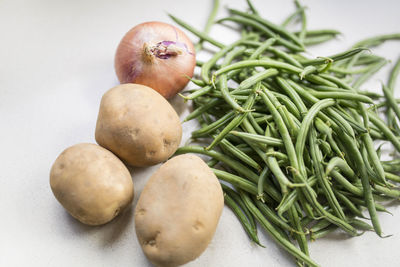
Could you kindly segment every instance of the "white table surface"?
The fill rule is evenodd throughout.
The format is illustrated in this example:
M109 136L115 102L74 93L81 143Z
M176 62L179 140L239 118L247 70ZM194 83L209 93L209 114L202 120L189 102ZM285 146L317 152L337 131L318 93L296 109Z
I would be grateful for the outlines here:
M201 29L211 7L211 1L122 0L118 1L94 0L0 0L0 167L0 266L150 266L140 248L134 231L133 210L145 182L158 166L145 169L133 169L133 178L135 186L135 198L131 209L108 224L100 227L85 226L69 216L54 198L49 186L49 170L57 155L67 147L80 142L94 142L94 131L100 98L105 91L118 84L113 65L114 53L121 38L132 26L145 21L156 20L171 22L165 12L170 12ZM312 56L326 55L343 50L359 39L376 34L400 32L400 2L395 0L385 1L306 0L310 28L336 28L343 32L342 36L325 46L312 49ZM391 238L381 239L371 232L356 238L348 238L341 234L331 235L310 245L311 257L324 266L400 266L400 208L394 204L388 209L395 215L378 214L385 234L393 234ZM294 266L290 256L269 239L262 230L259 237L266 248L261 248L251 244L238 221L228 208L224 208L216 233L209 247L198 259L186 265L190 267L219 266L239 267L244 266ZM254 4L272 21L279 22L294 9L291 1L254 0ZM374 52L395 60L400 53L399 42L390 42ZM212 34L222 41L227 42L234 39L229 31L216 27ZM388 67L368 83L370 90L379 91L379 79L386 80ZM174 104L183 118L187 113L187 106L178 99L174 99ZM226 1L221 4L243 9L246 5L244 0ZM184 142L194 125L189 123L184 125Z

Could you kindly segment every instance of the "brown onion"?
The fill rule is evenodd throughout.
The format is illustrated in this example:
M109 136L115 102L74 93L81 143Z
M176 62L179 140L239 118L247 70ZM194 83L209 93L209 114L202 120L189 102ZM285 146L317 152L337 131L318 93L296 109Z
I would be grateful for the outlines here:
M172 25L160 22L147 22L138 25L131 29L122 39L118 47L115 58L115 69L120 83L138 83L148 86L152 88L168 99L175 95L184 88L189 81L188 76L192 77L196 61L194 48L192 43L186 35L180 30Z

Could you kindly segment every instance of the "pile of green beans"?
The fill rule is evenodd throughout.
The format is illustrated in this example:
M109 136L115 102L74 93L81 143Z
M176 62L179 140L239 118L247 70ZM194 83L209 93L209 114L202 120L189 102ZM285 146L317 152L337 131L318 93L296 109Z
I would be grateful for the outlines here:
M339 228L354 237L372 229L379 237L383 235L376 212L387 212L382 202L399 198L400 160L381 161L380 149L373 144L379 140L392 144L395 150L400 153L400 129L397 122L400 117L399 99L393 97L396 78L400 71L400 58L390 74L389 83L382 85L382 94L364 91L359 88L389 61L366 50L389 40L399 39L400 34L383 35L361 41L347 51L326 57L308 58L301 53L309 46L324 43L334 38L340 32L330 29L308 30L304 8L296 1L296 11L279 25L262 18L252 4L248 1L249 13L229 8L230 16L215 21L219 2L214 0L214 5L204 31L198 30L170 14L176 23L199 37L199 42L196 48L200 50L206 43L218 49L207 62L196 62L201 69L198 79L191 79L199 88L186 91L182 96L193 103L194 109L184 121L197 119L201 128L192 132L192 141L206 145L189 145L179 148L175 154L190 153L202 154L210 158L208 164L220 180L225 194L225 202L237 216L251 240L261 245L257 235L257 222L270 234L272 238L292 255L299 266L319 266L309 257L308 241L320 238ZM207 34L214 21L221 24L234 23L240 26L241 38L231 44L225 45ZM300 17L301 30L293 32L286 28ZM383 111L387 116L387 123L379 116Z

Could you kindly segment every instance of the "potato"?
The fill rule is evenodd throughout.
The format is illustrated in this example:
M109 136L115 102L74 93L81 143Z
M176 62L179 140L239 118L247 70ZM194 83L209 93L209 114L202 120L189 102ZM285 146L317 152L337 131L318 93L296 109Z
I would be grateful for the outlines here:
M133 182L130 173L123 163L113 154L109 151L95 144L81 143L68 148L61 153L53 164L50 174L50 182L51 188L56 198L67 211L75 218L85 224L92 225L99 225L107 223L115 217L132 202L134 194Z
M182 133L182 128L177 114L170 104L158 93L149 87L137 84L122 84L111 89L103 95L100 106L96 128L95 136L97 143L111 151L127 163L131 165L140 167L153 165L167 160L176 150L180 144Z
M217 178L208 166L198 156L186 154L174 157L162 165L151 177L142 191L135 210L135 227L139 242L147 258L156 266L169 267L182 265L197 258L206 248L214 235L224 204L223 192Z

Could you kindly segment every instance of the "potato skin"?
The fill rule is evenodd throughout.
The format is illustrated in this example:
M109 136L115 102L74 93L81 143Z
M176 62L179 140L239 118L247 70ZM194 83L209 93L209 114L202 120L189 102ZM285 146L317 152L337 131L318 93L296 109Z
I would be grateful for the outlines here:
M52 167L50 173L50 186L56 198L67 211L75 218L85 224L92 225L99 225L107 223L115 217L132 202L134 195L134 189L132 179L130 173L123 163L113 154L109 151L95 144L81 143L65 149L57 158Z
M169 103L158 93L152 89L146 86L137 84L122 84L111 89L104 94L101 101L97 122L95 136L97 143L111 151L119 157L129 165L141 167L154 165L168 159L176 150L180 143L182 135L182 129L178 115Z
M214 235L224 204L223 192L218 180L214 174L201 158L195 155L183 154L172 158L162 165L151 177L140 195L135 211L135 226L138 239L147 258L156 266L169 267L182 265L197 258L206 248Z

